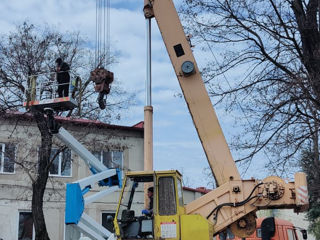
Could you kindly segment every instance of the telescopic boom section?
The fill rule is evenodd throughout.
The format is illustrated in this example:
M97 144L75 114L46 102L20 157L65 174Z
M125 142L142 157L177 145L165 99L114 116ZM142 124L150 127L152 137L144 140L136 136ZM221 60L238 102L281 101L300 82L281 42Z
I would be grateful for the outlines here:
M235 164L214 110L192 52L190 43L187 39L175 8L171 0L152 1L152 7L148 1L145 1L144 11L146 18L155 17L161 33L181 88L202 145L211 169L216 181L219 186L231 180L242 180Z

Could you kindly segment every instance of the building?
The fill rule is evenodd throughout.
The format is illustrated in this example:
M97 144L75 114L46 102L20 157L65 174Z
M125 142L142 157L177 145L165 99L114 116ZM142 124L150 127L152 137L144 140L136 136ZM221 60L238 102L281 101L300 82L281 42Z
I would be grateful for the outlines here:
M187 187L183 187L183 196L184 204L187 204L200 197L211 191L211 189L208 189L204 187L193 188Z
M0 117L0 233L0 239L7 240L19 239L30 240L34 239L31 209L32 190L31 192L32 179L35 175L39 148L41 139L39 131L31 116L25 113L9 113ZM97 158L110 168L120 167L123 171L132 170L143 170L143 122L131 127L111 125L96 121L58 117L58 121L79 141L85 145ZM58 150L64 145L55 138L51 156L54 157L44 198L44 212L49 235L52 240L59 240L64 239L65 231L64 219L65 203L65 184L92 175L83 161L72 151L68 148L58 154ZM103 221L107 215L114 215L119 195L119 191L117 193L98 202L94 202L85 211L98 222L108 227L108 223Z

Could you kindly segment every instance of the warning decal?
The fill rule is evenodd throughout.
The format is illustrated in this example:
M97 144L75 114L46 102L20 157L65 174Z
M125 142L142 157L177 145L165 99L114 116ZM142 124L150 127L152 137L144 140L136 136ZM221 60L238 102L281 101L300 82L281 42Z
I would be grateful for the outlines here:
M300 186L297 190L297 196L301 203L303 204L308 203L308 191L306 186Z
M160 223L161 229L161 238L175 238L177 237L177 233L176 222L162 222Z

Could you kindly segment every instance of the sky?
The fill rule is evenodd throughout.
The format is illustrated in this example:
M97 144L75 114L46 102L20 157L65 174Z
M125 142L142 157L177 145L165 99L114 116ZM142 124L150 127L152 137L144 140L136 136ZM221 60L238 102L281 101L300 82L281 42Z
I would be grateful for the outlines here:
M154 170L178 169L184 176L184 184L192 187L207 186L207 181L203 173L203 169L208 166L200 141L183 98L177 97L181 92L179 85L155 21L153 19L152 24L152 103L154 110ZM143 120L143 110L145 102L146 56L146 21L143 14L143 0L110 0L111 6L110 13L111 27L110 31L111 43L111 51L115 52L117 63L110 68L114 72L115 78L126 91L136 94L136 103L129 110L122 114L122 120L116 124L131 126ZM95 43L95 12L96 0L27 0L1 0L0 17L0 33L5 34L14 30L15 26L26 20L37 25L47 24L54 27L61 32L68 31L79 31L84 36ZM232 130L232 118L224 113L221 109L217 109L217 114L226 137L227 141L230 141ZM205 53L201 52L200 48L195 47L194 53L200 67L205 63ZM255 172L246 177L254 176ZM178 4L179 0L174 2Z

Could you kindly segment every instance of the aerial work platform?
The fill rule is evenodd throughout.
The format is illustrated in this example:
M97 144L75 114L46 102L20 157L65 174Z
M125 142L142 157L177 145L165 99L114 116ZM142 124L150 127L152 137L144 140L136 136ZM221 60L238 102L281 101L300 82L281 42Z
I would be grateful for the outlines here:
M81 81L79 77L74 78L76 79L71 78L69 83L65 83L59 84L55 81L46 79L42 76L31 76L29 80L29 85L26 89L26 93L25 96L28 96L23 103L23 107L31 107L35 108L39 110L43 110L45 108L50 108L56 111L66 111L71 110L77 107L79 105L75 99L75 94L78 89L78 83ZM63 92L63 95L68 95L62 97L58 95L58 88L64 88L67 87L67 93Z
M23 103L24 108L25 107L29 106L30 108L31 106L37 109L42 110L45 108L50 108L56 111L65 111L74 109L77 105L77 104L76 100L69 96L67 97L57 98L49 99L37 100L26 102Z

